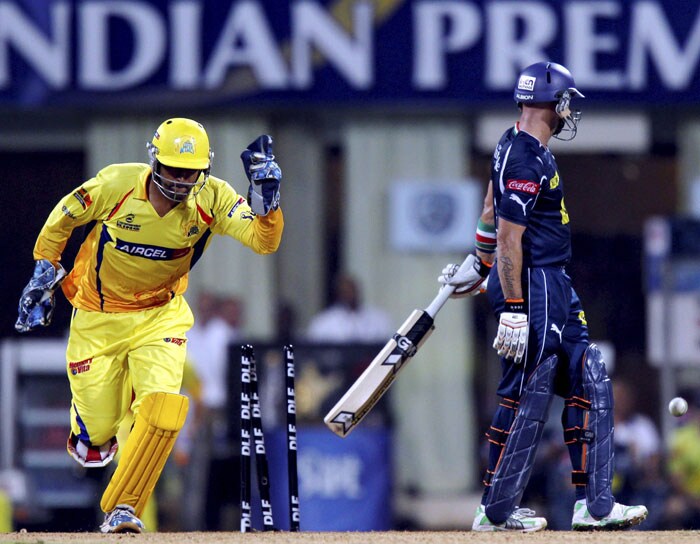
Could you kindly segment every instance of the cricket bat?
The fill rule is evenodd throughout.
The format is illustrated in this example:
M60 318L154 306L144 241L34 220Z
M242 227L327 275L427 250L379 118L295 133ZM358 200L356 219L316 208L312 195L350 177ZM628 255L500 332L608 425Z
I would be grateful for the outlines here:
M434 329L434 320L436 315L454 291L454 286L444 285L428 307L423 310L415 309L361 375L324 418L325 424L338 436L345 437L362 421L392 384L407 361L414 356L430 335Z

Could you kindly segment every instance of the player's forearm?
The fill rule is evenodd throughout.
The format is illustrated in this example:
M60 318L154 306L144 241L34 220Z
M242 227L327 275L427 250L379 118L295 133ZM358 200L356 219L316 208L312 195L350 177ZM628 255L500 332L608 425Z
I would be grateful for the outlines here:
M511 224L506 221L502 221L498 236L498 255L497 264L499 277L504 295L506 299L522 299L523 295L521 282L522 264L522 245L521 241L523 229Z
M497 242L496 235L492 183L489 182L486 195L484 199L481 215L477 226L476 237L476 254L482 261L489 264L493 263L496 253Z
M523 298L520 282L520 275L522 268L522 260L511 254L504 254L499 252L499 257L497 263L499 276L504 296L508 300L515 300Z

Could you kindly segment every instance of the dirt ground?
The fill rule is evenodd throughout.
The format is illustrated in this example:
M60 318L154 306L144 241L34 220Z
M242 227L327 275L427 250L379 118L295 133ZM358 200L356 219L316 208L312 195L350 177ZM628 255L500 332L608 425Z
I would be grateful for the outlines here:
M516 533L480 533L457 531L433 532L424 531L406 532L389 531L385 532L352 532L250 533L246 534L217 532L163 533L154 533L138 535L103 535L91 533L19 533L0 534L0 543L43 544L63 544L68 542L82 544L117 542L121 544L130 544L139 541L145 544L156 543L193 543L242 544L258 543L263 544L314 544L327 543L336 544L433 544L510 543L553 544L610 543L637 544L666 543L681 544L700 543L700 531L630 531L602 533L580 533L553 531L526 534Z

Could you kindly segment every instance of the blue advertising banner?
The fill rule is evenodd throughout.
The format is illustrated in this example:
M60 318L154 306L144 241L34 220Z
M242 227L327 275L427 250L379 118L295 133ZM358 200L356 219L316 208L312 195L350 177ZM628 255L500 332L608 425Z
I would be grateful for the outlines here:
M325 427L299 426L298 431L298 460L300 523L302 531L373 531L388 530L392 528L391 488L390 431L385 428L367 426L356 430L345 439L338 438ZM289 530L289 513L287 493L286 450L286 436L284 428L277 428L265 433L270 469L271 495L275 527L284 530ZM253 525L258 528L262 527L260 502L253 500Z
M231 1L201 0L0 0L0 106L100 108L106 106L146 107L179 104L191 106L245 105L286 107L304 105L443 105L473 107L509 97L519 69L535 61L554 60L569 66L586 98L611 104L682 105L696 104L700 95L700 7L697 2L675 2L659 0L470 0L385 0L372 2L345 0Z

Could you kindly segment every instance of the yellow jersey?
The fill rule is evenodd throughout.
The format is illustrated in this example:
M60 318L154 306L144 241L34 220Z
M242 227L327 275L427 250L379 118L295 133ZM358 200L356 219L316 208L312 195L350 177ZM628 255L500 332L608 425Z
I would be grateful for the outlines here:
M53 209L39 235L34 250L34 258L58 262L74 228L94 222L79 250L72 270L62 284L64 293L74 307L90 311L117 312L135 311L159 306L186 291L189 272L209 245L212 234L228 235L261 254L275 252L280 244L284 223L281 208L264 217L255 215L247 203L227 182L211 176L198 194L180 203L162 217L155 211L148 198L147 191L151 170L149 165L136 163L110 165L67 195Z

